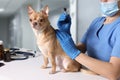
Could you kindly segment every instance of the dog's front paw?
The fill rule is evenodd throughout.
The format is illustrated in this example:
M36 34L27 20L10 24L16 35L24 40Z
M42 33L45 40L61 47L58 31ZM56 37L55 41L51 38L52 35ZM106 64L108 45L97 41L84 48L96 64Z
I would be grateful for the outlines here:
M42 69L46 69L48 67L44 65L41 66Z

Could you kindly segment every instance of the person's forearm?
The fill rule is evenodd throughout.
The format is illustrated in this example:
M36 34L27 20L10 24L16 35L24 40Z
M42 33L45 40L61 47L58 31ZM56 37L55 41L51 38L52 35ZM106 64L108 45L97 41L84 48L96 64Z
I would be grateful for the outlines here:
M116 79L118 76L116 72L114 71L116 71L114 67L111 63L101 61L90 57L85 54L82 53L74 59L89 69L97 73L98 74L99 74L110 79L111 80L116 80Z

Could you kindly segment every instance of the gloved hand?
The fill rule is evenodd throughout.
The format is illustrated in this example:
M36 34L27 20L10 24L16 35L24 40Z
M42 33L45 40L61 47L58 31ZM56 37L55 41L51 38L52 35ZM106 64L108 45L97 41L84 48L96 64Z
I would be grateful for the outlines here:
M74 59L80 54L80 50L77 49L74 43L72 38L68 33L64 31L56 30L56 34L57 38L59 41L62 48L68 56L72 59Z
M71 18L69 14L66 14L65 12L61 14L59 18L57 23L59 30L67 32L69 35L70 33L71 22Z

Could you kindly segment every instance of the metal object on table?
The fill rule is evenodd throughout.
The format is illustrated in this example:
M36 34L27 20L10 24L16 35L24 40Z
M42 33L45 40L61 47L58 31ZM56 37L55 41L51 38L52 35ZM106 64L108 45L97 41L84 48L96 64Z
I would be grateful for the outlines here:
M35 54L31 52L23 51L18 48L10 48L11 58L11 60L24 60L29 58L29 56L35 57Z

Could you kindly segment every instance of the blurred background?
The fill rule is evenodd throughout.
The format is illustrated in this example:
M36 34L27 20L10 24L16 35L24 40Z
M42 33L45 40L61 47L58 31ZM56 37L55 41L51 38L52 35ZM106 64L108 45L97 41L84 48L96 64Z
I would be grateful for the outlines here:
M71 28L72 38L74 39L75 43L78 43L89 26L93 19L99 16L101 16L99 5L99 0L0 0L0 40L3 40L4 44L4 47L7 48L15 47L20 48L25 48L35 50L37 50L36 40L33 32L30 25L27 10L27 6L30 5L37 11L40 11L43 6L48 5L50 9L49 18L50 21L52 26L56 29L57 29L57 21L60 15L63 11L63 8L67 8L69 11L70 16L71 14L72 20L72 24Z

